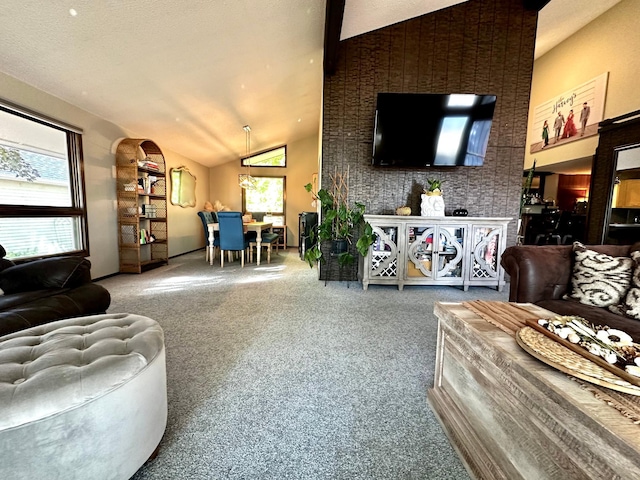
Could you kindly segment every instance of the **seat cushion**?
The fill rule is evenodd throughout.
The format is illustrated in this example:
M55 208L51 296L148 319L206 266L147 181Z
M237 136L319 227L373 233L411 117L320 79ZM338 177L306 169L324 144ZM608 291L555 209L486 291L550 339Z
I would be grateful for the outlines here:
M262 243L271 243L277 240L279 236L277 233L276 233L266 232L268 233L263 233L261 237L262 239Z
M163 333L158 323L149 318L131 314L113 314L83 317L54 322L0 338L0 472L0 479L35 479L70 480L130 478L155 450L165 430L167 415L166 372Z

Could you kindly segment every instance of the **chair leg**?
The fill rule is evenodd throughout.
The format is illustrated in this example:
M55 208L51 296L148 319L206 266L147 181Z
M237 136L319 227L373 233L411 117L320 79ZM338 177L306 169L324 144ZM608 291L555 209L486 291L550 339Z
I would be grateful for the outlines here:
M245 251L243 250L239 251L239 252L241 259L241 268L244 268L244 263Z
M209 246L207 246L209 245L205 246L205 261L208 262L209 260Z
M221 268L225 267L224 266L224 251L221 250L220 260Z
M272 250L271 244L268 244L267 249L267 263L270 264L271 254L271 248Z

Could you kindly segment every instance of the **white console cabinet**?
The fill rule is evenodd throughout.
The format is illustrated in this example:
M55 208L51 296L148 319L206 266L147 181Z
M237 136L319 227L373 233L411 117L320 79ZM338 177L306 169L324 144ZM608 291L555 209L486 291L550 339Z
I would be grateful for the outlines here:
M369 284L396 284L401 291L405 285L458 285L467 290L469 286L494 286L501 291L505 283L503 270L500 264L500 257L506 246L506 231L510 218L397 216L383 215L365 215L365 220L372 226L376 238L364 260L362 274L362 283L365 291Z

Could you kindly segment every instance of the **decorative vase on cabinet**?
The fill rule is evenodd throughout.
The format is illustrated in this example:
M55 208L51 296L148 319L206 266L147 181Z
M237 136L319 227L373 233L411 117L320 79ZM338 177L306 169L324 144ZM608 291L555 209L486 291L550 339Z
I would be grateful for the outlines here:
M162 152L154 142L144 139L127 139L122 140L118 145L116 152L118 230L119 241L120 273L141 273L148 269L168 264L168 255L166 166Z

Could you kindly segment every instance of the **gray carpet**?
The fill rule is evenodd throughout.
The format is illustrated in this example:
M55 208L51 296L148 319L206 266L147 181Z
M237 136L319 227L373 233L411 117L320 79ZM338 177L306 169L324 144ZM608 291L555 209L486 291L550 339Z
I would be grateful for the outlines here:
M158 457L141 468L134 478L140 479L457 479L469 478L428 405L425 395L433 380L437 322L433 314L434 301L460 301L474 299L506 300L508 295L488 288L470 288L468 292L452 287L407 287L401 292L389 286L372 286L365 292L358 283L317 281L317 272L300 260L294 249L273 257L271 265L240 267L238 261L221 268L205 264L203 251L172 258L169 265L138 275L120 275L100 281L113 295L109 313L124 312L138 313L159 321L166 335L169 419Z

